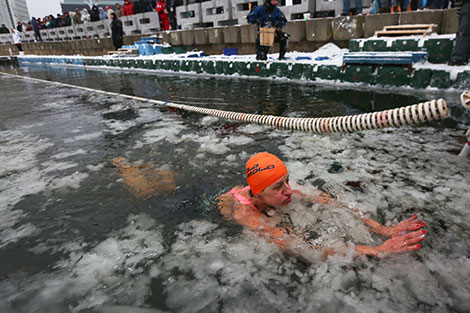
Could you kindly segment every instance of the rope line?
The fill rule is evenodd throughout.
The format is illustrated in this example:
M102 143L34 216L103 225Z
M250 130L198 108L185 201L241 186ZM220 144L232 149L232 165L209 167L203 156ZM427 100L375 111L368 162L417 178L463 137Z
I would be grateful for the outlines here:
M333 117L313 118L306 118L284 117L269 115L252 114L205 108L173 103L101 90L74 85L28 77L6 73L1 73L3 75L62 86L72 88L121 97L154 104L164 107L170 107L182 110L194 112L231 120L266 125L277 128L290 129L320 133L349 132L353 132L391 127L399 127L405 125L413 125L422 123L433 120L447 118L449 114L446 103L443 99L433 100L422 103L412 105L389 110L353 115Z

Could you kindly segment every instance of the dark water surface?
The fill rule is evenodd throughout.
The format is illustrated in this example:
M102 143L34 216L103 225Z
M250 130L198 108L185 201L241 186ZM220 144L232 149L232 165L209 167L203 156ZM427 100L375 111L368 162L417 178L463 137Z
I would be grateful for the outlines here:
M137 96L233 111L303 117L337 116L393 108L444 96L450 107L452 118L419 126L346 134L317 135L236 123L193 113L175 112L115 96L108 96L0 75L0 312L373 312L469 312L470 224L469 162L456 156L465 141L463 135L470 124L468 115L458 105L458 93L396 90L338 89L332 86L275 81L126 73L51 67L1 67L0 71ZM396 255L382 259L340 256L323 261L303 261L284 254L260 236L222 219L214 206L214 197L223 190L244 182L243 167L250 156L259 151L270 151L285 160L293 181L307 188L322 188L344 201L358 206L379 220L396 222L417 212L427 222L429 235L419 252ZM134 166L149 165L160 171L174 173L175 190L167 193L157 191L147 197L138 197L127 187L113 162L119 156ZM329 216L317 207L307 208L292 204L293 217L315 226L320 218L348 229L350 239L356 243L380 244L384 238L372 236L348 214L339 212Z

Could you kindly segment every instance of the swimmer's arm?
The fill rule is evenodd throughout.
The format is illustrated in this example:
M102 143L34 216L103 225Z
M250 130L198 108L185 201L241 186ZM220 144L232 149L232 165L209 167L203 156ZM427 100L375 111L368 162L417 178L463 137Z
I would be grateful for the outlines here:
M271 225L269 218L258 212L253 211L251 208L247 208L241 205L239 208L235 209L233 217L238 223L268 238L268 240L274 243L284 251L292 255L296 255L297 256L302 255L302 250L309 248L302 240L293 234L290 234L287 229L274 226Z
M333 199L329 194L322 192L316 196L312 196L306 195L301 192L297 190L293 190L293 193L297 194L309 201L313 201L325 204L334 204L345 208L350 211L355 215L374 232L383 235L391 237L401 235L405 232L418 230L426 225L420 220L416 220L417 216L416 214L412 217L397 224L393 226L388 227L383 225L369 217L366 213L357 208L350 207L349 205Z
M355 252L354 256L366 255L378 257L381 257L389 255L393 253L397 253L420 250L421 246L419 243L425 239L425 235L420 231L414 231L416 232L406 233L406 234L390 238L380 245L376 246L359 245L355 245L354 248ZM345 254L344 246L342 249L330 249L325 251L324 254L326 256L333 254Z

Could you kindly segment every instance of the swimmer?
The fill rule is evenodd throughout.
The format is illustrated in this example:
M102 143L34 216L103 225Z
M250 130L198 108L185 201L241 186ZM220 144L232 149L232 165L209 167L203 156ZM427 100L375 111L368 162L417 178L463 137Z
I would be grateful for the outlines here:
M121 157L117 157L112 160L113 165L118 169L119 173L130 192L138 198L146 199L154 195L161 194L168 194L172 192L176 189L175 180L175 173L168 171L158 171L153 165L139 165L137 166L129 164L125 158Z
M272 216L271 211L287 206L291 201L293 196L320 203L337 205L349 209L363 221L373 233L374 232L390 238L378 246L354 245L354 255L361 255L382 256L393 253L397 253L417 250L421 248L420 242L425 239L426 231L421 229L426 225L415 215L393 226L386 226L382 225L356 209L350 209L347 205L337 202L329 195L320 191L316 194L308 196L297 190L293 190L289 182L289 175L286 167L282 161L274 155L267 152L262 152L253 156L246 164L246 176L248 187L237 186L219 197L218 208L223 216L259 233L278 245L282 249L291 254L298 255L302 254L299 250L305 249L305 244L301 243L301 239L288 227L280 227L278 222ZM325 256L343 252L334 249L323 251ZM325 249L321 245L314 248Z

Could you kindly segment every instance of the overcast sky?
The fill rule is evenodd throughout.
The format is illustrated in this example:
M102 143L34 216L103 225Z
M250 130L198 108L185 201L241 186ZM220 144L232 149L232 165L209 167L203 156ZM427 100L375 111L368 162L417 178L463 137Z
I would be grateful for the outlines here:
M61 13L60 1L58 0L26 0L26 2L28 6L30 17L43 17L47 15L53 14L56 17L57 13Z

